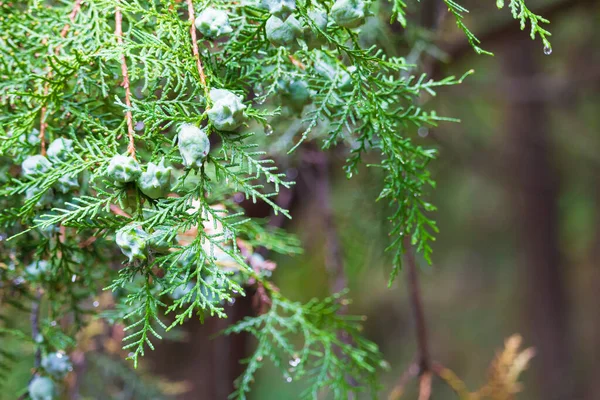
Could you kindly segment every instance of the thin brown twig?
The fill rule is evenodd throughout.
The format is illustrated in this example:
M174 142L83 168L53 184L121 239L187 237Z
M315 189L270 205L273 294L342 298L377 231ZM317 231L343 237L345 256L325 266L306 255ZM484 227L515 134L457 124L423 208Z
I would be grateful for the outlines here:
M111 204L110 207L110 211L116 215L122 216L126 218L130 219L132 218L131 215L121 209L121 208L114 204Z
M252 301L254 307L257 311L259 315L265 314L272 305L272 301L267 292L263 284L257 282L256 294L253 296Z
M90 236L90 237L83 241L78 244L79 248L83 249L87 247L92 245L97 239L97 236Z
M431 363L429 349L428 345L427 330L424 314L418 276L417 266L413 250L410 241L410 237L406 236L404 240L405 254L405 267L411 307L412 309L417 337L417 360L420 370L421 375L431 370Z
M410 365L401 376L400 378L388 397L388 400L399 400L404 393L406 385L414 378L419 375L419 365L415 362Z
M208 90L203 66L200 57L197 40L196 30L194 22L195 22L195 16L193 4L193 0L186 0L188 8L188 17L191 24L190 28L190 32L192 43L192 51L194 56L196 60L197 67L200 77L201 83L206 93L207 89Z
M297 59L292 55L288 55L288 57L291 63L302 70L305 70L306 68L306 67L302 62Z
M429 400L431 396L432 382L432 376L431 372L427 372L423 374L422 374L420 378L419 389L419 395L418 400Z
M39 136L41 148L41 155L46 156L45 134L46 126L45 119L47 108L47 106L42 106L40 114L40 127ZM48 96L49 88L49 84L46 84L44 91L44 97ZM49 73L47 78L51 78L51 73Z
M125 102L128 108L126 112L126 119L129 143L128 146L128 152L132 158L136 158L136 153L134 137L133 117L131 111L131 94L129 77L125 53L123 52L121 56L121 69L123 81L121 85L125 90ZM119 46L123 46L122 14L118 6L116 7L115 14L115 33Z
M389 395L389 400L394 400L400 398L408 381L419 375L419 400L428 400L431 395L431 381L433 369L428 344L427 332L418 277L417 264L409 236L404 238L403 244L405 251L405 261L404 266L406 274L406 280L409 293L409 299L412 310L417 338L417 356L416 360L404 373L397 384Z
M464 383L453 371L441 364L437 362L432 362L432 371L450 387L457 395L461 400L476 399L477 397L471 395L468 389Z
M81 7L81 0L75 0L73 8L71 14L70 12L69 19L72 24L73 23ZM63 28L61 31L60 35L64 38L68 32L70 28L70 24L67 23Z
M32 304L30 320L32 332L32 338L36 344L38 342L38 337L40 334L39 323L40 309L40 305L42 296L42 292L39 288L36 294L35 299ZM37 346L34 357L34 366L36 370L40 367L41 363L41 350L39 346Z
M256 292L252 299L252 304L258 314L261 315L266 313L272 304L272 300L269 296L268 292L263 283L253 278L251 278L248 283L251 285L256 284ZM256 264L252 262L252 255L256 253L261 254L261 248L257 249L254 253L251 246L241 239L237 239L236 242L241 254L249 265L258 273L260 273L260 268ZM266 255L266 252L263 251L261 255ZM279 290L275 288L275 290Z
M41 154L45 156L46 154L45 133L47 125L45 121L47 110L47 106L45 105L41 108L40 115L40 130L39 135L41 150ZM70 23L65 24L63 28L60 33L61 38L65 38L81 7L81 0L75 0L73 8L69 16ZM50 68L47 75L48 80L44 86L44 97L48 96L50 85L49 81L52 76L52 71ZM60 45L55 50L55 54L58 54L60 50Z

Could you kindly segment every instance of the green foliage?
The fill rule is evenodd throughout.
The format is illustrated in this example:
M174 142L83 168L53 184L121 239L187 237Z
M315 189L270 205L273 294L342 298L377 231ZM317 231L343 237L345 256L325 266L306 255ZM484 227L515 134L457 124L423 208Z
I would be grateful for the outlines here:
M469 43L478 54L484 54L491 55L493 54L479 47L480 41L464 23L463 21L464 15L469 12L468 10L452 0L444 0L444 2L447 6L449 11L454 17L456 21L457 27L463 31Z
M518 20L520 23L520 29L524 30L529 21L530 27L530 35L532 39L535 39L537 34L541 38L544 45L544 51L546 54L550 54L552 49L551 44L548 38L552 34L541 26L541 24L547 24L550 22L541 16L529 10L525 3L525 0L509 0L509 4L508 6L514 19ZM504 8L504 0L497 0L497 4L498 8Z
M307 388L300 394L300 398L315 399L324 389L338 399L346 398L356 392L369 391L374 394L377 389L375 374L381 363L381 357L375 345L360 336L360 318L341 315L339 311L344 301L339 294L321 301L313 300L305 304L292 302L274 295L269 311L257 317L248 317L226 330L227 334L246 332L255 337L258 342L257 348L253 355L244 361L247 365L246 372L236 380L236 390L230 398L246 399L257 370L268 360L281 370L287 382L304 379L310 382Z
M380 162L370 166L386 171L380 197L393 207L390 251L395 252L392 279L400 268L405 236L429 261L437 228L425 195L435 184L427 168L436 152L413 143L408 130L452 120L420 106L440 86L459 84L465 76L434 81L419 73L402 58L389 56L376 47L362 48L357 30L369 14L369 1L290 1L282 8L273 2L231 2L111 0L49 2L34 0L0 4L0 156L3 160L0 193L0 228L11 240L0 244L2 259L0 301L8 301L17 290L19 303L39 324L32 329L34 348L46 354L75 348L74 338L98 311L89 305L106 287L112 302L100 316L125 328L124 346L136 366L141 356L169 331L191 318L226 317L225 306L253 286L263 289L270 303L267 311L229 328L228 333L250 332L259 343L236 387L235 398L246 398L255 373L267 359L282 369L285 379L303 379L307 386L301 397L316 398L323 391L340 400L351 393L376 390L382 360L375 345L360 335L360 318L341 314L342 295L301 304L289 300L270 283L271 270L253 254L258 247L289 255L300 252L297 238L278 230L266 228L263 221L246 217L238 197L267 204L275 214L291 215L275 201L280 189L293 186L272 158L286 154L268 154L259 148L257 137L271 128L271 122L292 112L303 126L298 136L285 141L285 150L291 153L309 139L323 138L323 149L343 144L350 148L346 168L348 178L357 173L366 152L380 154ZM549 49L548 33L538 25L547 21L529 11L522 1L511 1L509 7L523 28L527 20ZM466 10L450 0L444 0L477 52L483 52L474 36L461 21ZM292 24L293 35L274 40L270 18ZM302 89L301 106L289 103L284 92L285 82L296 82ZM392 16L406 26L406 3L395 0ZM197 39L191 7L197 15L209 5L215 8L198 22L202 34ZM181 127L194 126L193 138L177 136ZM44 261L48 267L33 274L26 266ZM61 330L56 322L66 317L73 323ZM12 358L9 353L1 351L0 364ZM334 10L326 25L322 14ZM197 146L191 156L183 146ZM40 157L49 142L48 159ZM49 304L38 316L40 302Z
M548 20L530 10L526 5L525 0L509 0L508 8L510 9L513 18L519 21L521 30L526 28L527 23L530 23L530 37L535 40L537 34L541 38L544 46L544 51L547 55L551 53L551 44L548 38L552 34L541 26L541 24L549 24ZM490 52L480 47L481 42L463 21L465 16L470 11L454 0L443 0L448 10L454 17L458 28L464 33L469 43L478 54L494 55ZM406 26L406 13L407 5L405 1L401 0L390 0L392 3L392 21L397 20L402 26ZM505 0L496 0L496 5L499 10L505 7Z

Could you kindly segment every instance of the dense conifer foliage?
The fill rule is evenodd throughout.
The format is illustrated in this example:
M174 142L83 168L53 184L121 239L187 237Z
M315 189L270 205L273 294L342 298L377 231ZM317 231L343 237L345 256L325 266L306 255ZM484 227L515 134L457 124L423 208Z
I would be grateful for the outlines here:
M303 398L315 398L324 391L339 400L354 392L378 392L378 372L386 365L376 345L361 335L361 318L338 312L346 301L344 293L302 304L291 300L270 282L274 266L259 250L290 255L301 251L297 237L245 215L240 199L267 204L275 215L291 216L276 200L280 189L294 185L272 159L285 157L311 139L326 149L341 145L349 149L345 168L349 179L357 173L366 153L378 154L380 161L370 167L384 170L383 190L372 199L387 201L392 209L389 250L394 254L392 281L400 269L407 243L429 261L437 228L427 194L435 185L427 166L436 156L435 150L416 145L406 130L454 120L429 109L423 100L444 85L457 85L468 75L432 80L403 58L390 56L378 47L362 48L359 32L378 7L391 4L358 0L261 0L228 1L134 0L54 1L0 1L0 127L1 185L0 300L3 312L12 304L31 320L32 334L0 325L0 334L35 343L36 354L32 380L23 383L23 395L36 399L58 398L66 374L71 370L70 350L76 346L79 331L96 317L126 327L123 347L134 364L168 332L191 318L226 317L225 305L253 289L262 292L263 311L230 327L225 334L250 333L257 345L235 387L233 398L246 399L257 371L268 361L280 369L285 379L304 382ZM539 36L550 53L549 33L541 25L547 21L531 12L522 0L511 0L506 6L532 37ZM274 118L301 120L300 134L287 138L282 154L268 154L260 144L281 133L272 131ZM466 10L452 0L443 0L477 53L487 53L462 20ZM410 24L405 1L393 0L393 23ZM0 354L0 367L9 368L13 353ZM110 302L98 308L99 294L109 293Z

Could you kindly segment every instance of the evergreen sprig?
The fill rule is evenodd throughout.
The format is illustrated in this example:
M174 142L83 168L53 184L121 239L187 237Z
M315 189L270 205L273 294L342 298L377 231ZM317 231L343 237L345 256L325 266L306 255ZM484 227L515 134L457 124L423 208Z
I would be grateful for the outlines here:
M232 326L226 333L251 332L258 344L231 397L246 398L257 370L268 360L280 368L284 378L307 382L302 398L317 398L323 391L340 400L353 392L375 391L382 362L377 346L360 335L360 318L339 313L346 300L342 294L302 304L288 299L269 281L275 264L259 255L258 248L289 255L300 252L298 239L282 230L267 228L263 220L246 217L239 198L263 203L289 219L290 213L276 201L279 191L293 185L275 163L310 140L319 140L325 149L340 145L350 147L346 168L348 178L357 173L367 151L377 153L381 161L370 166L383 169L385 177L379 199L388 201L392 209L391 251L395 254L392 280L400 269L405 237L429 260L437 227L430 213L436 209L425 198L435 183L428 169L436 151L418 145L410 138L411 129L452 121L423 106L424 100L442 86L459 84L465 77L431 80L400 57L392 57L375 46L363 48L358 29L370 13L369 2L297 0L288 17L262 1L129 0L59 1L32 0L0 4L0 156L3 160L0 193L0 227L10 241L1 241L0 302L9 302L16 291L24 313L34 313L33 345L40 356L74 348L76 336L96 313L125 328L124 347L135 364L168 331L194 317L226 317L226 306L253 286L264 292L266 311ZM547 49L549 33L539 25L548 22L530 11L522 0L510 0L509 8L523 28L529 20L532 38L539 34ZM285 152L270 155L261 145L279 121L292 119L302 127L295 136L281 136ZM444 0L477 53L486 53L462 21L467 10L451 0ZM406 2L394 0L392 18L406 26ZM103 287L111 294L109 303L99 310L97 299ZM291 24L284 36L274 28L275 19ZM37 366L35 376L49 376L51 371ZM62 329L57 321L69 317L73 324ZM12 358L1 349L0 367ZM357 7L351 14L338 13L339 7ZM194 28L193 17L209 18ZM49 304L39 316L40 303ZM218 25L210 17L220 15Z
M290 301L274 295L269 311L257 317L248 317L227 329L226 334L246 332L255 337L258 343L254 354L243 362L247 364L245 372L236 381L236 390L230 398L246 399L257 370L268 360L281 370L286 381L305 379L311 382L299 397L309 399L317 398L324 389L335 398L347 398L352 393L368 391L374 394L378 388L375 373L381 365L381 356L376 346L360 335L360 318L342 315L338 312L345 301L340 294L322 300L312 300L305 304Z
M544 44L544 52L549 55L552 50L551 44L548 38L552 34L540 25L549 23L549 21L541 16L534 13L526 6L525 0L509 0L508 7L510 10L513 18L519 21L521 30L525 29L528 21L531 27L530 32L531 39L535 39L538 34ZM478 54L494 55L492 53L480 47L481 42L471 30L467 27L463 21L465 16L470 11L453 0L444 0L449 12L454 16L458 27L463 31L469 43ZM499 10L505 7L505 0L496 0L496 5Z
M538 34L544 45L544 52L549 55L553 49L549 40L551 33L542 27L542 24L548 24L549 20L546 19L530 10L526 5L525 0L509 0L508 6L514 19L519 20L521 30L525 29L528 21L530 25L530 35L531 39L535 39ZM504 7L504 0L497 0L497 7L501 9Z

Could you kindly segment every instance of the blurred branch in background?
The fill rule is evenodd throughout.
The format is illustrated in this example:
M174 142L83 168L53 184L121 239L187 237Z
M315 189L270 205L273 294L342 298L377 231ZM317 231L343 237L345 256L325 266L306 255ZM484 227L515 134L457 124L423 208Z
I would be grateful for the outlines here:
M38 289L35 297L35 301L32 302L31 309L30 320L32 335L32 339L35 344L38 340L38 337L40 334L39 320L40 316L40 310L42 295L43 293L41 289ZM34 368L36 369L40 367L41 363L41 348L38 346L35 351L34 358Z
M405 236L404 243L404 248L406 249L404 266L406 273L406 281L409 294L409 301L412 311L415 326L417 345L417 350L416 361L408 367L389 397L390 400L398 399L404 391L404 388L412 378L419 377L419 400L428 400L431 394L431 387L432 365L428 343L427 328L424 313L421 293L418 276L417 265L413 251L410 238Z
M320 207L320 211L322 218L322 227L325 233L325 266L330 275L330 290L332 294L340 292L346 288L348 281L344 269L343 251L337 230L333 212L333 208L331 199L330 162L328 155L316 147L312 147L304 146L302 153L302 162L307 167L302 169L306 174L310 174L310 179L314 193L314 199Z
M540 398L549 399L576 399L570 367L569 323L564 266L559 235L558 198L560 191L559 175L555 171L555 166L552 158L553 146L549 132L547 107L544 100L519 101L522 86L511 86L507 92L505 116L509 147L513 155L506 164L514 186L513 197L515 208L514 222L519 232L518 242L523 264L526 304L526 314L533 340L540 353L535 368L540 390ZM515 34L510 36L502 50L502 62L504 73L508 79L532 77L539 73L533 46Z

